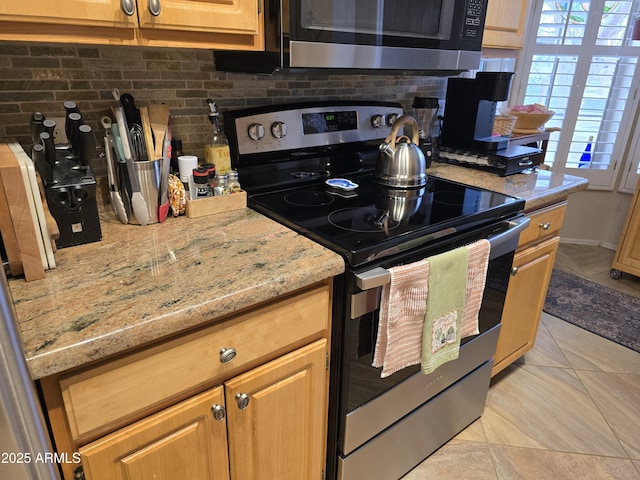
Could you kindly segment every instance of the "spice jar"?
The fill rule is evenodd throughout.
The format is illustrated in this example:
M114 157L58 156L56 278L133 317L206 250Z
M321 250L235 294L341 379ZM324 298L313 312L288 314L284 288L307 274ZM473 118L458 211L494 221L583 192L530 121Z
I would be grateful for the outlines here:
M238 179L238 172L234 170L232 170L228 175L228 187L231 194L237 193L241 191L241 186Z
M200 167L193 169L193 177L195 188L195 198L197 199L209 197L211 196L211 191L210 186L208 182L208 169Z

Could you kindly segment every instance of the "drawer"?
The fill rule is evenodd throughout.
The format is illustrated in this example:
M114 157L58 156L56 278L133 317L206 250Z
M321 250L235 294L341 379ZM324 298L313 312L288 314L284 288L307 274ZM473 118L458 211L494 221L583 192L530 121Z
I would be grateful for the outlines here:
M529 226L520 234L519 247L532 243L544 238L558 234L562 226L566 209L567 201L534 211L529 214L531 221Z
M216 384L283 353L287 348L311 337L319 338L319 334L328 329L330 314L330 286L326 284L233 317L226 321L113 360L98 366L64 378L60 382L64 407L73 439L85 441L108 430L122 426L195 392ZM226 363L221 352L235 350L235 357Z

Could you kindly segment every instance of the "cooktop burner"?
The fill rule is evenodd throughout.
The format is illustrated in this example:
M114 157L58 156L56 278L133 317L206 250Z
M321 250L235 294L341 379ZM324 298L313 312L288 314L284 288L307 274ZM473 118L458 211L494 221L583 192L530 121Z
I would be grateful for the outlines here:
M383 232L387 233L392 229L397 227L400 223L390 218L390 212L387 210L381 210L371 206L366 207L348 208L338 210L330 213L328 217L329 222L336 227L349 231L366 233L373 232Z
M329 205L334 201L334 197L327 193L323 192L302 190L303 191L295 191L285 195L284 200L291 205L300 206L310 206L308 207Z
M523 200L498 193L430 176L425 188L402 190L384 187L376 182L373 174L369 172L348 177L360 186L346 195L339 195L323 181L297 188L280 190L249 195L249 206L343 255L349 264L355 266L446 236L472 229L500 218L509 216L523 209Z

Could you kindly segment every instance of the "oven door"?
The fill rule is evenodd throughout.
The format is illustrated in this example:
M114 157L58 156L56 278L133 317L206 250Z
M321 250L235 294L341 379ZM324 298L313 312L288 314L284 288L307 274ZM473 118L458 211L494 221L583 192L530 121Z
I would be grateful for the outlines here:
M343 338L342 393L338 448L342 457L347 455L481 365L490 361L495 352L504 302L514 254L520 233L529 224L529 218L522 216L510 221L501 222L497 228L500 233L489 236L476 233L474 237L457 238L453 243L440 244L436 249L421 250L401 259L388 260L383 264L371 266L363 270L350 272L346 279L347 289ZM372 367L372 354L376 341L381 287L390 281L390 274L386 269L399 264L407 264L479 239L489 238L491 250L485 289L479 316L479 334L463 339L458 360L445 363L430 375L422 375L419 365L406 368L385 378L380 377L381 369ZM490 226L482 231L496 231L496 226Z
M291 67L423 69L453 70L461 68L477 68L486 12L487 0L398 0L392 1L350 0L289 0L290 29L289 42ZM472 57L475 67L460 66L458 55ZM283 0L283 7L288 2Z

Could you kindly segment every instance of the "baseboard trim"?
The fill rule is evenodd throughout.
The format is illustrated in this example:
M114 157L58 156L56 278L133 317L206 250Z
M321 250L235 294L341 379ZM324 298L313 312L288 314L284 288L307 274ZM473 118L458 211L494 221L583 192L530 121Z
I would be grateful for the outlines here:
M567 244L585 245L602 247L613 251L617 250L617 245L606 242L603 242L595 240L589 240L574 238L567 238L561 236L560 243Z

